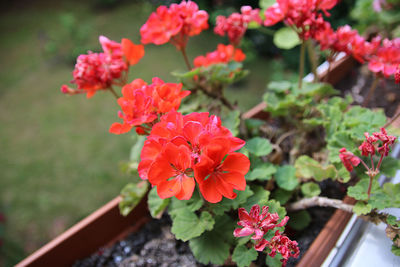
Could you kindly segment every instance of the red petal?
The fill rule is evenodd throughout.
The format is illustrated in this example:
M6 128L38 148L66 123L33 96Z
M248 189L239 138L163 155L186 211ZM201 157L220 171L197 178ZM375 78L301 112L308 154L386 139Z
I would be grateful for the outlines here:
M237 198L236 197L237 195L234 191L233 193L233 188L230 184L226 183L223 179L219 178L218 178L214 180L218 191L225 197L231 199ZM213 177L208 178L211 179L213 179Z
M198 137L203 130L203 127L200 122L188 121L184 126L183 132L186 139L187 137L188 141L192 143L193 144L197 143L198 141L197 142Z
M96 92L96 90L89 90L87 93L86 97L89 99L90 98L94 96Z
M235 152L228 154L228 155L222 164L222 169L225 171L232 172L238 172L244 175L249 171L250 166L250 162L249 160L244 154L236 152Z
M163 182L158 185L157 186L157 192L160 198L164 199L167 198L174 196L181 191L181 184L177 179L173 179L173 180Z
M210 158L205 155L202 155L199 160L199 161L194 167L194 175L196 180L200 185L204 180L204 179L214 171L214 162Z
M156 185L160 184L160 183L165 181L170 178L175 176L176 173L174 169L173 169L168 161L168 160L158 157L151 166L148 173L148 179L151 184Z
M242 174L238 172L231 172L227 173L224 173L221 177L224 181L225 182L231 185L234 189L239 190L245 190L246 186L246 182L244 174Z
M176 198L178 198L180 200L189 200L191 197L193 193L195 187L195 183L194 179L189 177L185 175L185 176L182 177L181 184L181 190L177 195L176 193Z
M202 183L199 187L201 192L203 196L208 202L212 203L216 203L221 201L222 200L222 196L216 188L216 187L215 183L213 179L208 179Z
M128 124L114 123L113 123L110 128L109 131L110 133L117 134L121 134L129 132L131 130L132 126Z
M136 45L128 39L124 38L123 38L121 44L122 42L122 50L129 64L132 65L136 64L144 55L144 46L142 45Z

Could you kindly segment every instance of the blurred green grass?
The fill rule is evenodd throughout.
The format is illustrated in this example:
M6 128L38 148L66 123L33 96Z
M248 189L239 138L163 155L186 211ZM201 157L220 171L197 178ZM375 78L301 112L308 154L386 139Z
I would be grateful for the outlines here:
M67 97L59 92L60 86L71 80L73 67L56 58L47 56L44 49L48 37L55 38L61 29L59 17L66 13L72 14L80 22L89 24L89 47L99 50L98 35L104 35L118 42L123 36L139 43L139 29L154 7L145 2L124 4L110 10L96 10L83 1L46 2L25 3L23 8L12 8L0 16L0 85L0 171L0 209L6 216L6 242L4 246L16 247L8 264L21 260L24 255L33 251L117 195L130 178L120 172L118 164L128 158L132 140L129 134L117 136L108 133L109 126L116 121L119 108L111 95L105 92L96 94L91 100L82 96ZM271 74L275 80L284 74L280 62L258 59L247 65L251 72L249 78L227 91L227 97L234 101L240 99L241 107L247 109L260 102L265 85ZM175 81L169 72L178 69L184 70L184 62L173 46L168 44L163 46L146 46L146 54L140 63L130 70L130 79L141 78L148 81L157 76L169 82ZM189 43L188 52L191 58L215 49L217 42L224 41L210 31L191 39Z

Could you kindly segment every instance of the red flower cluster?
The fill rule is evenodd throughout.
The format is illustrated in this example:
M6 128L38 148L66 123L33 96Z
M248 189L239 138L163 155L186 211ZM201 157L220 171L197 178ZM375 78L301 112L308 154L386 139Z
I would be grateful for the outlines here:
M316 32L313 37L318 41L320 45L322 50L330 49L335 52L344 52L349 55L351 55L357 60L362 63L369 60L369 59L377 50L379 46L381 40L379 36L375 38L370 42L366 41L357 31L352 29L349 25L347 25L340 27L335 31L333 30L328 22L326 22L323 28Z
M141 38L141 42L144 44L152 43L158 45L164 44L170 41L179 49L185 48L189 36L197 35L203 30L208 29L208 16L207 12L203 10L199 10L197 4L191 1L183 1L179 4L172 4L169 8L165 6L159 6L156 11L152 13L144 25L140 28Z
M396 69L400 63L400 38L396 38L392 40L384 39L381 46L377 50L376 54L373 55L369 61L368 66L371 72L378 73L382 74L386 77L396 74Z
M265 11L265 17L264 26L271 26L283 20L287 25L294 26L298 29L300 38L306 40L312 36L318 31L324 28L326 23L323 19L321 11L327 15L329 15L328 10L333 8L337 4L337 0L276 0L278 1Z
M123 112L119 112L119 117L124 120L123 124L114 122L110 128L110 132L116 134L122 134L130 131L132 127L136 126L138 134L146 134L145 126L139 127L141 125L151 123L158 118L158 115L166 113L172 110L176 110L180 107L181 99L190 94L190 91L182 91L182 84L170 83L164 83L160 78L152 78L153 83L149 85L141 79L137 79L126 85L122 89L122 97L117 100Z
M388 135L385 128L381 128L381 132L376 132L371 135L367 132L364 133L366 140L358 147L361 152L362 156L370 156L372 162L372 157L378 152L381 156L378 164L375 170L379 170L380 165L382 161L383 157L388 156L390 150L390 146L394 144L397 138L393 136ZM361 159L354 155L353 153L346 151L346 148L341 148L339 156L342 162L348 171L352 171L354 166L358 166L359 163L362 162ZM381 141L381 147L379 145L378 141ZM369 168L363 163L368 170Z
M276 213L269 213L268 211L269 207L264 206L260 215L260 208L258 204L252 206L249 214L244 208L239 208L238 212L239 216L239 220L238 225L244 227L242 228L235 229L233 235L236 237L248 236L253 234L252 239L257 241L254 248L258 251L263 251L268 246L271 250L269 256L274 257L278 251L283 256L282 262L284 266L290 257L298 257L299 251L296 241L292 241L287 237L283 235L277 230L274 237L269 241L263 238L268 231L278 227L284 226L290 218L286 216L279 224L279 215Z
M242 50L238 48L236 48L232 45L226 45L220 44L217 46L217 50L206 54L206 56L199 56L194 59L194 66L197 67L205 66L205 67L213 64L224 63L228 63L231 61L242 62L246 57Z
M381 132L375 132L371 137L366 131L365 135L366 139L361 145L359 148L361 151L363 156L375 155L376 151L383 156L387 156L390 151L390 145L394 144L395 140L396 142L396 137L388 135L387 136L387 132L385 128L381 128ZM382 143L382 146L378 147L380 146L376 143L379 139Z
M130 65L136 64L144 55L144 49L143 45L136 45L127 39L122 39L121 44L111 40L101 35L99 39L103 49L103 53L93 53L89 51L87 55L80 55L77 60L73 74L74 80L70 83L74 83L77 85L77 89L73 89L64 84L61 88L61 91L66 94L70 94L87 93L88 98L92 97L98 90L102 90L110 88L114 80L122 78L122 73L127 71Z
M241 6L241 13L236 13L238 12L233 13L227 18L224 16L217 16L216 21L216 25L214 31L217 35L223 36L227 35L231 43L236 46L239 44L247 29L250 22L254 22L260 25L262 24L262 20L259 14L259 9L253 9L249 6Z
M343 164L350 173L353 169L353 166L358 166L361 161L360 158L359 158L349 151L346 150L346 148L342 148L339 152L340 152L339 156Z
M206 200L212 203L216 203L222 200L222 196L232 199L237 196L233 189L245 191L246 183L244 176L249 171L250 161L246 156L235 151L244 146L245 142L233 136L229 130L221 125L220 119L216 116L209 117L209 113L193 113L184 116L177 112L171 111L161 117L160 121L154 125L145 143L141 153L141 161L138 167L139 176L143 179L148 179L153 186L157 186L158 195L162 198L168 198L174 196L180 199L190 199L197 181L201 193Z

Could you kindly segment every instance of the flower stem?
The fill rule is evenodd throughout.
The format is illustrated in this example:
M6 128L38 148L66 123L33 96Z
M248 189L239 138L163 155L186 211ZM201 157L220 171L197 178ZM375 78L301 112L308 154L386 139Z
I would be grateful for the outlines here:
M113 86L112 88L110 85L109 90L114 96L118 101L119 97L118 95L113 88Z
M300 90L302 87L302 83L304 70L305 52L305 41L303 40L301 45L300 52L299 72L299 76L298 87Z
M182 47L181 51L185 61L185 63L189 71L192 70L191 64L190 63L188 59L187 53L186 52L186 48L184 47Z
M370 181L369 179L369 184L367 193L368 195L368 200L370 197L372 187L372 183L373 181L374 175L369 175Z
M318 74L317 71L318 60L317 55L315 52L315 48L314 45L311 40L308 40L306 41L307 45L307 49L309 60L311 64L312 72L314 76L314 82L318 82L319 80Z
M400 117L400 111L392 117L383 127L383 128L387 128L389 126L396 120Z
M364 108L367 104L368 104L370 99L374 93L375 90L377 86L380 79L375 75L374 79L369 90L368 94L363 103Z

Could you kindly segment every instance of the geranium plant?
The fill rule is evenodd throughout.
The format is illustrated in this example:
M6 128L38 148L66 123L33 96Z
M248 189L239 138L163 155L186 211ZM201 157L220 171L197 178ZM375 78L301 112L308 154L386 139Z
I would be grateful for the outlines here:
M157 219L166 211L172 219L172 232L178 240L188 241L194 255L200 263L222 264L229 258L240 266L248 266L258 258L258 252L265 252L268 265L285 265L290 258L299 256L298 244L284 233L288 221L292 229L301 229L309 224L308 206L330 206L363 215L373 221L387 224L394 242L393 251L399 255L397 218L380 210L389 207L400 207L400 185L388 183L380 186L376 178L383 173L391 177L400 165L398 161L389 156L397 137L388 134L386 129L399 115L387 122L382 110L374 111L352 104L351 96L339 97L338 92L331 85L318 81L314 50L327 51L327 60L331 63L339 53L343 52L366 64L378 79L400 78L400 39L384 39L378 36L369 41L347 25L334 30L325 19L331 9L337 4L336 0L305 1L280 0L275 3L260 1L261 9L243 6L239 13L217 17L214 32L218 35L227 37L228 44L219 44L215 51L197 57L191 61L186 54L190 37L199 34L210 27L207 12L199 9L195 2L186 1L168 6L159 6L140 29L141 44L135 44L126 38L119 43L100 35L100 43L104 52L79 55L73 74L76 90L64 85L60 89L66 94L86 93L88 98L100 91L109 91L115 96L121 109L117 114L121 121L111 124L109 131L114 134L134 134L136 142L132 148L129 169L138 174L142 181L127 185L122 191L123 200L120 204L122 214L128 214L148 191L148 202L151 215ZM240 46L246 31L270 26L282 22L287 26L276 32L274 40L285 49L301 43L298 83L275 81L268 84L264 100L271 118L267 122L245 117L237 105L225 98L225 88L248 74L242 64L246 57ZM174 73L179 83L165 82L156 76L150 82L138 78L132 81L126 80L130 65L137 64L144 55L144 44L164 45L169 43L175 46L187 71ZM320 183L327 178L346 185L348 195L358 200L355 206L321 196ZM303 82L305 50L308 45L314 76L314 83ZM371 91L378 85L374 81Z

